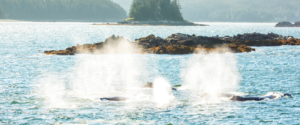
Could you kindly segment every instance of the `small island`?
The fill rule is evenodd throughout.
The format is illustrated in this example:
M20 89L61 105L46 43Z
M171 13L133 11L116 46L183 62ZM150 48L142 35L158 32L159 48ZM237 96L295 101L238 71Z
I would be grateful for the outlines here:
M291 22L285 21L283 21L278 23L274 26L277 27L300 27L300 21L298 21L293 24Z
M251 33L239 34L233 37L227 36L221 37L215 36L211 37L191 35L187 34L177 33L178 34L173 34L168 37L164 39L157 36L151 35L137 39L132 42L122 37L117 37L113 35L105 40L105 42L100 42L92 44L77 45L68 48L64 50L55 50L45 51L44 53L48 55L63 55L88 54L109 54L124 53L149 54L188 54L196 52L199 50L210 52L208 51L219 51L219 49L221 53L223 48L228 48L230 51L235 53L256 51L249 46L269 46L292 45L300 45L300 39L295 38L291 36L283 36L273 33L264 34L258 33Z
M116 24L112 24L106 23L108 24L92 24L95 25L132 25L153 26L207 26L209 25L203 24L196 24L183 19L182 15L180 11L180 5L178 1L179 0L133 0L128 18Z

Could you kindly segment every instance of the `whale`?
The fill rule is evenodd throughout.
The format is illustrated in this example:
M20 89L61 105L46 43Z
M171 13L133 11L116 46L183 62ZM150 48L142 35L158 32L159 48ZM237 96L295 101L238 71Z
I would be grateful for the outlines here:
M268 99L276 99L276 96L272 95L264 96L239 96L234 94L228 93L223 93L219 94L219 97L226 97L231 99L229 100L236 101L262 101ZM105 98L100 98L101 101L125 101L129 99L130 98L124 97L103 97ZM292 94L288 93L285 93L280 96L282 97L293 97Z
M218 97L223 97L230 98L230 100L235 101L262 101L268 99L276 99L278 94L275 95L275 94L268 95L264 96L240 96L235 94L229 93L220 93L222 94L217 94ZM288 93L283 93L285 94L279 94L282 97L292 97L292 94ZM209 97L209 94L205 94L201 97Z
M100 98L101 101L125 101L129 99L125 97L103 97L105 98Z
M241 96L233 95L231 99L229 100L236 101L262 101L268 99L276 99L276 96L275 95L261 96ZM288 93L285 93L280 96L282 97L292 97L292 94Z

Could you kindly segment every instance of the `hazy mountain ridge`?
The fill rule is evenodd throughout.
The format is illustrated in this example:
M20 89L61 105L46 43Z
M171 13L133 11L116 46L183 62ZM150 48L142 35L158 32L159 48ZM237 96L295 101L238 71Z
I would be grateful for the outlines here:
M3 11L9 19L26 20L39 20L43 21L46 20L55 21L68 20L91 21L103 21L118 20L122 20L127 17L126 12L121 6L115 3L110 0L0 0Z
M227 1L219 0L203 0L199 1L195 0L186 0L185 2L181 1L182 6L182 10L183 16L191 20L196 21L215 21L238 22L264 22L275 21L286 20L293 21L300 20L300 1L298 0L254 0L256 1L250 0L225 0Z
M232 22L275 22L287 20L288 21L300 21L300 0L225 0L227 1L221 0L180 0L182 16L186 19L192 21L209 21ZM118 3L124 8L129 8L130 4L134 0L112 0ZM127 13L130 9L126 9Z
M2 8L0 7L0 19L2 19L5 18L5 14L3 12ZM0 5L1 6L1 5Z

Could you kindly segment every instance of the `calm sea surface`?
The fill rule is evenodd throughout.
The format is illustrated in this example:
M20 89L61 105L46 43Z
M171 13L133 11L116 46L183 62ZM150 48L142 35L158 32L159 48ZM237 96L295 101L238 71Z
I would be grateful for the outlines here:
M211 23L209 27L190 27L172 26L168 27L150 26L95 26L88 23L29 23L0 23L0 124L170 124L296 124L300 124L300 46L254 47L256 52L234 54L166 55L93 55L80 54L73 56L47 56L42 53L46 50L60 50L77 44L92 43L103 41L111 35L122 36L132 41L138 38L147 36L151 34L165 38L174 33L182 33L206 36L217 36L234 35L246 33L275 33L285 36L293 36L300 39L300 28L275 28L273 23ZM203 102L196 93L212 91L216 89L232 91L245 95L264 95L270 92L289 93L293 94L293 98L283 98L275 100L267 100L259 102L236 102L225 100L209 102ZM180 89L180 91L164 94L175 97L174 101L169 101L167 106L161 107L154 101L152 89L140 89L145 83L154 81L161 78L163 83L190 85L194 89ZM134 97L130 101L120 102L104 102L99 100L100 97L109 97L112 96L125 96Z

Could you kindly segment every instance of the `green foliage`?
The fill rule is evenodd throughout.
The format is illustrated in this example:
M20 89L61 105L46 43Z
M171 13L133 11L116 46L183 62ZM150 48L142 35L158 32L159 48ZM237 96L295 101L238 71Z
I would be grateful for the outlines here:
M127 17L126 12L123 8L118 5L110 0L1 0L1 6L3 10L9 16L7 17L11 19L28 20L81 20L85 21L90 20L108 20L112 19L117 20L121 20Z
M133 0L130 11L129 16L129 18L133 18L137 21L165 21L163 20L170 21L184 21L180 11L180 6L177 0L172 0L174 1L168 0Z
M183 8L182 12L184 13L184 17L194 21L218 21L239 22L257 22L280 21L286 20L291 21L295 21L300 20L300 0L242 0L185 0L182 4L182 8Z
M133 21L135 19L133 18L128 18L123 21Z

